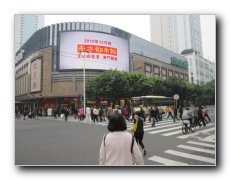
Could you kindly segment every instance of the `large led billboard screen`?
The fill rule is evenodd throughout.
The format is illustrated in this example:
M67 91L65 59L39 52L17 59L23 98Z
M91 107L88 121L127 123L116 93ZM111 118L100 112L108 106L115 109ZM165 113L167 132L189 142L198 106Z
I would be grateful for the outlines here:
M115 69L120 70L129 71L129 51L128 40L123 39L112 35L94 32L60 32L60 58L59 69L62 70L83 69L85 66L85 69L104 70ZM85 54L81 52L86 52Z

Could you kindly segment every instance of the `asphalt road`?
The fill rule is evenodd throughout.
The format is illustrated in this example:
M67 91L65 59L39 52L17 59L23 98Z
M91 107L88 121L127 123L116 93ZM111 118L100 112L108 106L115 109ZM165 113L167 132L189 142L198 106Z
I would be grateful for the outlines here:
M44 118L24 120L15 120L15 165L25 166L29 165L60 166L97 166L99 161L99 151L103 135L109 132L105 123L80 123L71 118L66 122L61 119L55 120L51 117L47 118ZM192 133L187 137L181 133L181 125L179 122L173 123L172 120L163 120L162 122L156 123L156 129L151 130L148 123L146 125L144 137L143 141L147 151L147 154L144 158L145 165L157 166L170 165L167 163L173 163L174 166L177 165L181 166L186 165L193 165L215 166L216 155L215 150L215 141L212 137L216 135L215 126L215 116L214 111L209 112L212 122L208 126L199 128L197 129L196 133ZM194 146L194 143L206 143L201 147L199 144ZM165 135L172 131L178 134L169 135ZM205 141L211 136L211 140ZM209 145L213 147L206 147ZM176 130L170 130L171 128ZM197 159L198 156L201 159ZM178 155L174 153L179 153Z

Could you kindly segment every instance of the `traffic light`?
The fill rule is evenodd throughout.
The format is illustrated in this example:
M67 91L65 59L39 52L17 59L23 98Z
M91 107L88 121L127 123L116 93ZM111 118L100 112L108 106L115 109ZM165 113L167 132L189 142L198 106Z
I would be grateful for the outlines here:
M79 101L82 101L82 95L80 93L78 96Z

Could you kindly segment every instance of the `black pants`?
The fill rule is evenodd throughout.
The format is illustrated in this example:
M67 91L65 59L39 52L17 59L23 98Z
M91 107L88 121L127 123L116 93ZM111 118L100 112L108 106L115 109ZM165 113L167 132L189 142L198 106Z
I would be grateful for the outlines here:
M205 114L204 117L204 118L207 117L210 123L211 120L209 116L207 115L209 114Z
M206 125L204 118L205 117L199 116L198 118L198 122L200 119L205 127Z
M182 121L182 112L179 116Z
M170 116L171 116L173 120L173 117L171 112L170 111L168 114L167 120L169 117Z
M173 117L175 123L175 119L179 120L176 113L175 115L174 113L174 119Z
M145 147L142 141L143 140L144 132L142 133L134 133L134 136L138 145L139 143L141 147L143 150Z

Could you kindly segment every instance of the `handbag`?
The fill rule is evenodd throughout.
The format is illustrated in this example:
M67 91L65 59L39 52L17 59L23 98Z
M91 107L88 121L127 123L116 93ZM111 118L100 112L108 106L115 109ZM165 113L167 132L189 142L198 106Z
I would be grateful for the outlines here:
M136 132L138 122L138 118L137 117L136 122L133 126L132 125L130 129L132 132Z
M132 114L129 119L130 120L134 119L133 118Z

